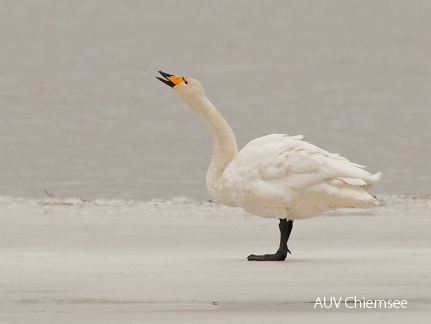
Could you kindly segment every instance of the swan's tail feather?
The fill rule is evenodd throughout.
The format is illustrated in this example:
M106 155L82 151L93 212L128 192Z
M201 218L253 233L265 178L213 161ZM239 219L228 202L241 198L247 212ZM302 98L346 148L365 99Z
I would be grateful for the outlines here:
M376 183L380 181L382 176L382 172L380 172L373 174L371 177L371 178L374 184L375 183Z

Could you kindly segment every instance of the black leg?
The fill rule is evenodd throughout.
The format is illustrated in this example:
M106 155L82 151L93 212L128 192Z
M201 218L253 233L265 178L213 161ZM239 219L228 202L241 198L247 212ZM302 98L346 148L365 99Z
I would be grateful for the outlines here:
M287 221L286 219L280 219L279 227L280 231L280 245L278 251L274 254L257 255L251 254L248 258L249 261L284 261L287 255L287 253L291 253L287 245L288 240L293 227L293 221L291 220Z

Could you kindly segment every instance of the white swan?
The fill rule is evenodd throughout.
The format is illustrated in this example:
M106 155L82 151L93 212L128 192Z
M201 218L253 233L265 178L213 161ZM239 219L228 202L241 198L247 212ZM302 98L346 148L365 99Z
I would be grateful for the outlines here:
M240 207L246 211L257 216L280 219L279 229L281 233L279 250L274 254L250 255L247 260L262 261L284 261L289 251L287 243L293 224L293 220L313 217L322 212L339 208L363 208L378 205L376 200L365 191L380 178L380 173L373 175L364 170L364 166L353 163L337 154L330 153L302 140L302 136L289 136L282 134L274 134L258 138L250 142L239 152L233 131L218 111L207 98L199 81L190 77L177 76L158 71L164 78L156 77L161 81L175 89L189 106L198 114L208 127L213 139L213 153L206 180L208 190L216 202L233 207Z

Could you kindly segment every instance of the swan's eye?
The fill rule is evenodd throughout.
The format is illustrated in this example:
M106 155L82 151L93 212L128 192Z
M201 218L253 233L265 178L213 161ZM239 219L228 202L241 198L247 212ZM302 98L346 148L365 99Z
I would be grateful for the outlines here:
M187 84L189 83L185 80L184 76L183 79L186 85Z

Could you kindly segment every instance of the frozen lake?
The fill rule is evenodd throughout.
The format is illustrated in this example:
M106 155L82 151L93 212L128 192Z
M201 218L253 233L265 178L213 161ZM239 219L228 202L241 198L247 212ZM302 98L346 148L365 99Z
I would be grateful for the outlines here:
M277 322L288 320L300 323L362 323L366 321L385 323L404 322L426 323L430 313L431 263L431 202L430 198L383 196L381 207L369 210L336 211L310 220L295 222L289 246L292 252L285 262L248 262L245 257L251 253L275 252L278 242L277 221L251 216L238 209L184 199L135 203L117 200L97 200L93 202L82 202L77 199L57 200L49 198L40 200L0 199L0 265L0 323L7 323L209 323L260 323L270 320ZM315 306L317 298L346 298L355 296L360 300L407 300L406 309L353 309L346 307L323 309Z

